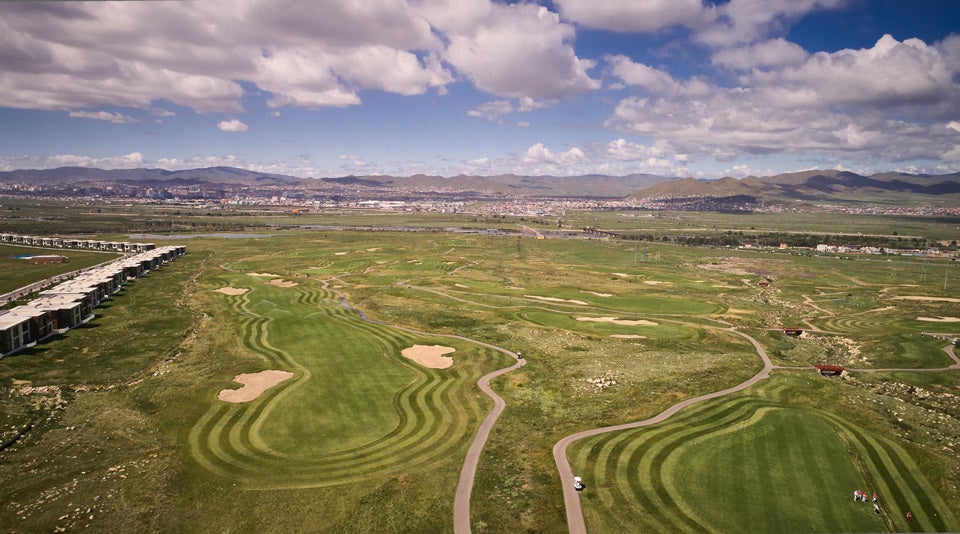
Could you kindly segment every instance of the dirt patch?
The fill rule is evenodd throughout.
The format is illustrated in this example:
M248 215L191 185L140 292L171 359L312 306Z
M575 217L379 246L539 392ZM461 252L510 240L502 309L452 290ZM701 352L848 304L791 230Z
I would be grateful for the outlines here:
M430 368L443 369L453 366L453 358L443 355L455 352L454 348L435 345L431 346L417 345L401 350L403 356L414 361L422 366Z
M374 252L379 251L382 249L378 247L374 247L376 248L369 248L365 250L368 252Z
M616 273L611 273L612 275L622 277L628 277L631 275L623 273L618 273L614 272Z
M507 286L506 289L523 291L526 288L515 286Z
M631 334L614 334L609 336L613 338L624 339L646 339L646 336Z
M242 295L248 292L250 290L245 288L226 287L222 287L214 291L227 295L234 296Z
M469 288L469 286L463 284L457 283L455 283L455 286L459 288Z
M525 297L550 302L554 302L569 303L581 305L588 305L588 303L583 301L577 300L563 299L551 297L547 297L531 295L524 295Z
M288 288L298 285L298 283L277 278L266 282L267 284L272 285L277 287Z
M653 280L647 280L643 282L643 283L647 285L653 285L653 286L657 285L670 284L670 282L659 281Z
M954 322L960 322L960 318L954 317L939 317L935 318L931 317L917 317L917 320L921 321L949 323Z
M275 370L267 370L256 373L241 374L234 377L234 380L244 386L239 389L225 389L220 391L218 395L218 399L226 402L237 403L248 402L256 399L268 389L294 376L294 374L290 372Z
M608 297L612 297L614 295L607 293L601 293L590 291L580 291L587 294L591 294L600 297L604 297L604 298Z
M613 317L577 317L577 321L607 323L611 323L621 325L635 326L639 325L650 326L657 326L659 323L647 320L624 320Z
M347 252L335 252L334 255L339 256L347 255L349 253Z
M280 277L280 275L271 273L261 273L251 272L246 274L249 276L260 277L276 278Z
M891 297L892 300L901 300L922 301L943 302L960 303L960 298L937 297L919 296L900 296L896 297Z

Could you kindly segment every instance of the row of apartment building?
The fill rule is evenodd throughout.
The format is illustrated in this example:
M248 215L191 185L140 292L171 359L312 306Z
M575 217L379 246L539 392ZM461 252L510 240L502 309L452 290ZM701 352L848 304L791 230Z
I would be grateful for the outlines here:
M91 250L128 253L141 253L156 249L155 244L147 243L114 242L106 241L75 239L54 237L41 237L2 233L0 237L0 243L14 244L40 247Z
M0 358L28 348L53 335L62 333L81 325L93 318L93 309L116 292L128 281L139 277L184 254L187 250L182 246L165 246L116 259L111 263L86 271L74 278L41 292L35 300L8 310L0 310Z

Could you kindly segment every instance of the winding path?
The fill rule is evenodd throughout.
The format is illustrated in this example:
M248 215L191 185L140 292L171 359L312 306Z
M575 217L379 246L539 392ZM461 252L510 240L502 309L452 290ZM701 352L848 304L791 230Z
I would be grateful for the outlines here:
M702 401L719 397L745 389L763 379L767 378L774 367L765 351L756 339L732 328L724 329L747 339L754 347L764 364L763 368L751 378L737 385L727 389L694 397L680 402L653 417L640 421L606 427L591 429L567 436L554 445L553 454L562 483L568 528L571 534L586 534L586 528L579 495L573 486L573 473L566 454L568 446L581 439L605 433L644 427L664 421L686 407Z
M774 366L765 351L756 339L733 328L726 329L746 339L753 345L764 364L763 368L751 378L737 385L727 389L684 400L653 417L640 421L606 427L591 429L567 436L556 443L553 449L553 455L562 483L568 528L571 534L586 534L586 528L579 494L573 486L573 472L568 460L566 452L571 444L581 439L605 433L638 428L659 423L674 415L682 409L702 401L727 395L747 388L768 377L772 369L809 369L809 367L792 367ZM928 369L907 369L903 368L885 369L848 369L854 372L889 372L893 371L932 372L960 369L960 357L956 356L954 345L948 345L942 348L955 363L947 367Z
M504 400L489 388L489 380L525 365L525 360L519 358L516 363L512 366L495 371L480 378L477 383L481 390L494 401L494 408L488 415L480 426L476 436L465 457L454 499L454 534L467 534L471 532L470 523L470 501L476 472L482 450L493 426L506 406Z
M518 358L516 353L505 348L462 336L451 334L428 333L405 327L390 324L370 318L361 310L351 306L342 292L329 287L329 280L339 280L336 277L322 281L323 288L333 291L338 297L342 306L357 313L363 321L392 328L410 333L457 339L504 353L516 359L513 365L493 371L479 378L476 385L494 401L494 407L478 428L477 433L467 452L463 464L454 498L454 534L467 534L471 532L470 521L470 500L480 456L492 429L505 407L505 401L490 388L489 384L492 379L524 366L527 360Z

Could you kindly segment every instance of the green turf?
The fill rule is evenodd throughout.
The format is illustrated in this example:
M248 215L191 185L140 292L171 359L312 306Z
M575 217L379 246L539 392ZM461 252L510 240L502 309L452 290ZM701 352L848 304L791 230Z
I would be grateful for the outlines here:
M119 256L113 253L28 247L16 245L0 244L0 294L4 294L56 275L74 271L109 261ZM67 262L59 264L33 265L24 259L20 259L15 257L26 254L37 255L62 255L68 257Z
M648 418L682 399L730 387L755 374L761 365L751 345L724 329L734 324L760 340L779 364L807 366L829 358L848 366L934 368L948 363L940 340L919 335L923 331L958 332L959 323L918 321L917 317L960 316L954 304L893 300L894 295L954 296L960 279L919 283L920 262L859 261L616 241L533 239L459 234L288 230L277 227L264 239L197 238L184 241L188 255L128 287L98 310L95 322L0 362L3 443L34 421L39 423L0 456L0 523L31 531L68 527L119 531L135 523L144 531L249 531L434 532L451 530L453 489L471 434L492 403L472 386L479 375L509 363L509 358L448 335L460 335L524 352L528 365L493 382L508 404L481 457L472 499L473 532L561 532L565 528L560 488L550 451L557 439L584 429ZM798 519L798 530L880 530L870 509L850 509L852 484L875 485L893 500L895 488L919 488L928 502L890 500L890 515L911 507L921 528L934 529L920 514L937 513L946 529L956 528L957 478L955 407L949 402L960 382L956 372L857 374L845 381L776 370L773 378L756 390L683 412L655 440L640 432L606 436L609 445L583 453L603 458L604 471L589 474L585 503L592 531L736 530L736 521L747 519L768 473L809 503L828 484L837 486L837 514L821 520ZM290 370L295 376L249 404L233 405L215 399L236 375L266 369ZM673 232L681 224L782 227L786 220L686 215L668 222L595 213L596 218L639 229L648 223ZM455 346L455 367L435 371L409 363L398 351L414 343ZM432 228L450 226L457 216L347 214L342 222L375 225L428 220ZM807 509L776 492L764 511L782 525ZM305 220L281 215L226 215L203 220L206 225ZM847 455L834 472L806 468L812 450L839 451ZM809 338L788 338L779 328L806 319L826 331ZM149 208L119 208L96 224L149 219ZM710 478L714 466L732 469L744 467L741 487ZM642 318L658 325L625 325L577 321L578 317ZM371 318L421 333L366 322L341 305L335 289ZM276 274L299 285L279 289L251 272ZM55 393L17 389L27 386L59 386L64 405L57 405ZM236 298L213 291L226 285L252 291ZM163 212L177 226L203 217ZM591 380L609 376L617 384L601 390ZM898 221L886 219L872 229L890 231ZM740 507L744 517L730 519L728 509ZM734 464L735 452L757 451ZM647 508L638 494L661 506ZM747 470L748 459L767 461Z
M959 524L951 507L921 473L904 448L851 422L817 410L797 408L775 400L777 390L800 385L795 381L776 377L758 387L759 391L709 402L690 408L664 423L644 429L612 433L581 441L570 453L575 472L589 484L583 499L590 529L603 532L634 528L653 531L784 532L867 532L908 528L903 518L909 510L927 530L956 530ZM855 489L880 493L882 515L876 515L871 505L852 501Z

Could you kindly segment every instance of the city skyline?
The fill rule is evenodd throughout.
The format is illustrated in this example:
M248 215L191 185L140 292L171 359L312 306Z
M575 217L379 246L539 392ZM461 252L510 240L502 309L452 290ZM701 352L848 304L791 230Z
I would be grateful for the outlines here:
M833 168L866 174L887 171L940 174L960 171L960 7L949 1L739 0L711 2L696 0L562 0L508 4L483 0L340 2L192 1L188 2L0 2L0 139L0 170L70 166L179 169L223 165L304 177L383 174L561 175L642 173L707 178L774 174L813 168Z

